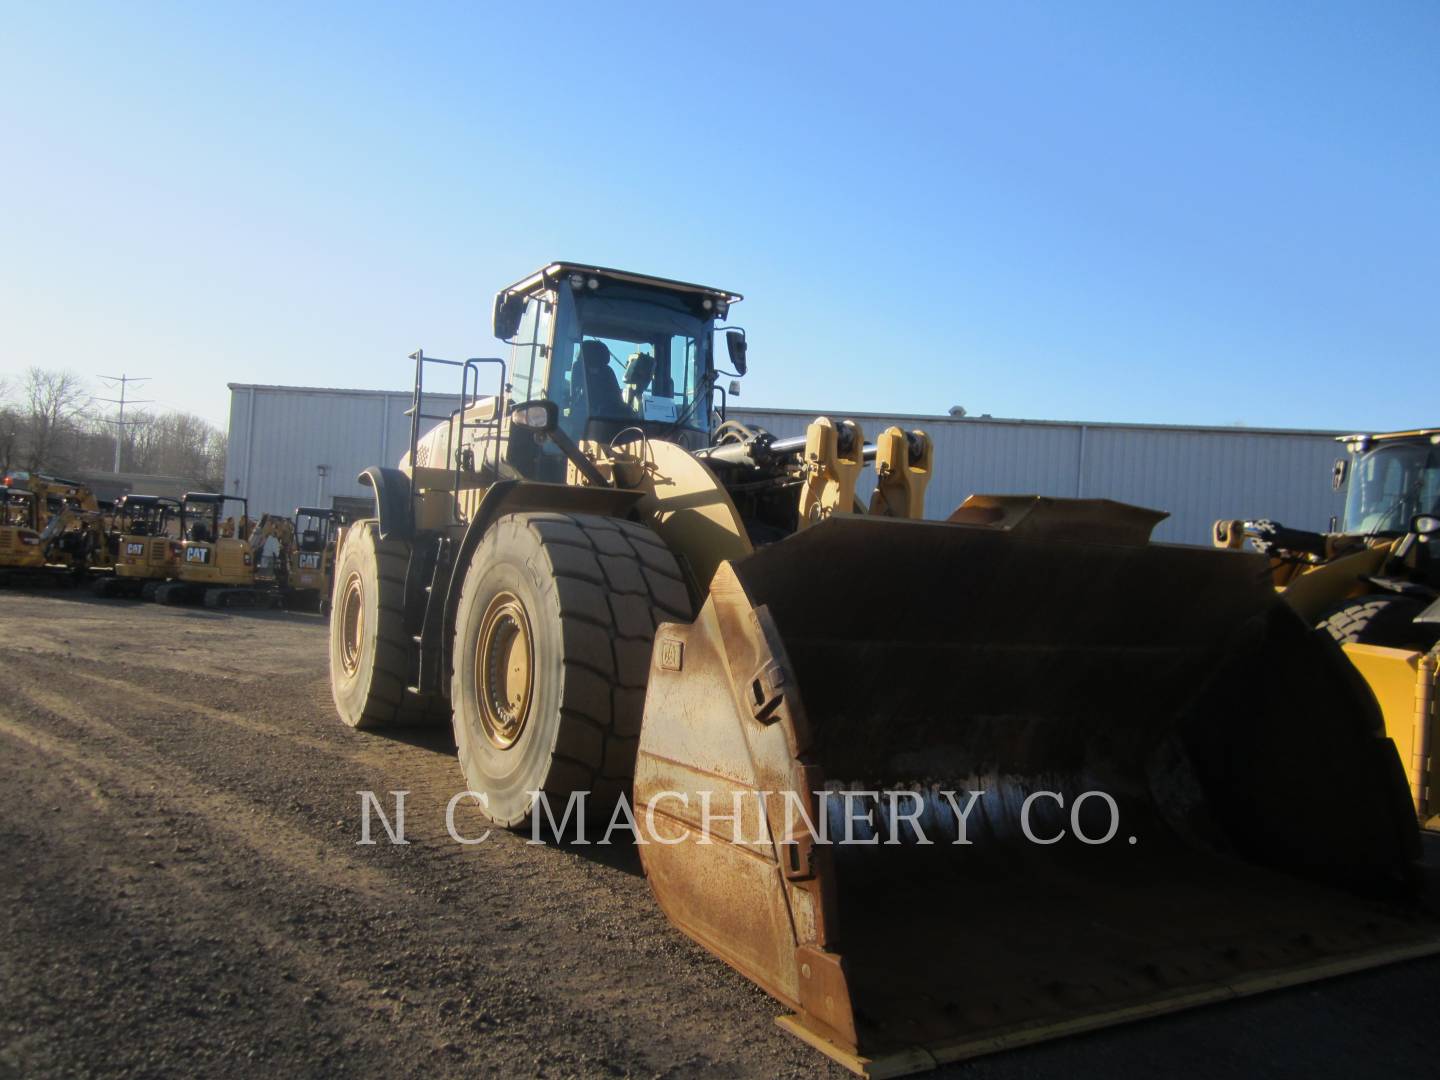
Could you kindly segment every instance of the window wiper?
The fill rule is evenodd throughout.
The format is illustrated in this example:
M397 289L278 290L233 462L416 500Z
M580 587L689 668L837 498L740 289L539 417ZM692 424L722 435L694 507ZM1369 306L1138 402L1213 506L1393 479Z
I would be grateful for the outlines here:
M702 380L701 385L697 385L695 396L682 412L666 431L664 437L673 436L690 419L701 402L708 400L717 377L713 371L707 373Z

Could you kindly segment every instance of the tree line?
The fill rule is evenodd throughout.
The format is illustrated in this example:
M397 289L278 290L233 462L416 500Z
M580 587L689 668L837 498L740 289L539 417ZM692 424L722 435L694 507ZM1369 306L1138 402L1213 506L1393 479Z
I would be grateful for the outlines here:
M121 438L121 469L125 472L179 476L219 491L223 485L226 442L225 433L199 416L179 411L127 410L123 427L118 427L113 416L103 413L81 376L71 371L31 367L16 379L0 381L0 471L23 470L60 475L81 472L108 472L113 468L117 427Z

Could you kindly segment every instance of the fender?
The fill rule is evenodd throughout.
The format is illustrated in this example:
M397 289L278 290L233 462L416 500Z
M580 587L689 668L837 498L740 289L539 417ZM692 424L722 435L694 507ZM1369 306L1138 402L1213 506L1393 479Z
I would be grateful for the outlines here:
M440 641L445 649L445 670L449 672L450 642L453 636L460 594L471 559L491 524L508 514L540 510L565 511L614 517L629 517L645 493L640 491L515 480L503 480L491 485L484 495L453 559L446 596Z
M410 477L401 469L373 466L363 471L357 479L359 483L374 490L380 539L385 540L393 538L407 540L413 539L414 523Z

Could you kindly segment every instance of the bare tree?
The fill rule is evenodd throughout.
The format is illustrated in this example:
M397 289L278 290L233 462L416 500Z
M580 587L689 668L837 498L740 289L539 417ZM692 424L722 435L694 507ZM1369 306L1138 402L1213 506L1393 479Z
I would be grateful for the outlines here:
M112 469L117 425L105 416L86 411L89 398L78 376L70 372L31 368L16 387L0 380L0 468L55 472L83 471L108 472ZM185 477L198 485L217 488L223 483L226 437L223 431L196 415L180 412L151 413L142 411L128 415L121 431L124 459L131 472Z
M24 459L29 470L58 469L67 464L59 453L64 437L76 429L83 409L90 399L79 376L70 371L50 370L32 367L25 374L21 392L21 400L26 448Z
M10 471L16 462L18 445L21 433L22 419L10 398L14 387L6 380L0 378L0 477Z

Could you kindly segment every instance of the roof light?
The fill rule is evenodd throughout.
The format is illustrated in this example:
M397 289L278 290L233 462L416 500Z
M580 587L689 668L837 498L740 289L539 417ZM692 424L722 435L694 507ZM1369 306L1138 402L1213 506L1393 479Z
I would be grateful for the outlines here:
M592 276L586 280L586 285L591 291L598 289L599 283L598 278Z
M572 289L577 290L583 288L585 283L583 275L579 274L570 274L569 281Z

